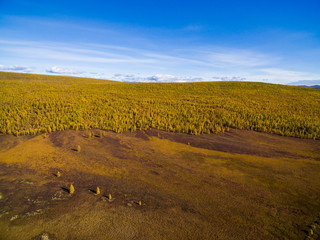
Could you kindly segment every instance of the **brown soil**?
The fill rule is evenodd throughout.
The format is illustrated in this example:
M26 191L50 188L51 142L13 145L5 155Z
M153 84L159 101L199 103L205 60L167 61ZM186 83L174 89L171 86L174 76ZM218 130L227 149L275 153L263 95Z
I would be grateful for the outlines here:
M319 141L313 140L301 139L290 137L284 137L276 135L245 130L239 130L233 129L223 134L202 134L197 136L180 133L172 133L154 129L146 131L147 135L152 136L156 136L160 138L191 145L195 147L208 149L231 153L247 154L268 157L293 157L300 158L305 156L295 154L290 152L290 147L292 145L309 145L316 151L320 152L320 146ZM283 145L287 146L288 148L282 148Z
M30 137L17 137L0 135L0 239L41 239L42 234L47 234L52 239L218 239L298 239L307 236L308 224L317 220L317 215L320 211L320 185L318 181L320 166L320 141L298 139L248 131L240 131L232 130L224 134L216 134L194 136L176 133L170 133L152 129L152 130L118 134L106 131L100 136L100 130L82 131L63 131ZM75 194L69 194L69 187L71 183L75 186ZM102 190L100 195L94 194L97 186ZM77 145L81 145L81 152L76 151ZM107 199L111 193L113 199ZM56 175L59 170L61 177Z

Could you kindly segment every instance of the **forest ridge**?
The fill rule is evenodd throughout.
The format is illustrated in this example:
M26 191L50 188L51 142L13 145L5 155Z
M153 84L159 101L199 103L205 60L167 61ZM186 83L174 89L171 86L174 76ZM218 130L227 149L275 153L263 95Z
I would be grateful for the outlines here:
M179 132L193 134L224 132L230 128L245 129L301 138L320 139L320 91L315 89L272 84L249 82L212 82L190 83L126 83L103 80L56 76L0 72L0 132L15 135L25 135L69 129L103 129L121 132L153 128L173 132Z

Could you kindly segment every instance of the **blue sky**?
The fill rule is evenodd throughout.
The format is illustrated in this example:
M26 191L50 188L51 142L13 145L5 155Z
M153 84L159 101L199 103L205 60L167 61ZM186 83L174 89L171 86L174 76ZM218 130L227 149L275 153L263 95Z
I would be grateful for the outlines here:
M269 82L285 84L302 80L320 81L320 0L289 1L285 0L253 1L207 1L203 0L193 1L149 1L122 1L72 1L36 1L0 0L0 71L9 71L102 78L123 81L180 82L193 81L238 80Z

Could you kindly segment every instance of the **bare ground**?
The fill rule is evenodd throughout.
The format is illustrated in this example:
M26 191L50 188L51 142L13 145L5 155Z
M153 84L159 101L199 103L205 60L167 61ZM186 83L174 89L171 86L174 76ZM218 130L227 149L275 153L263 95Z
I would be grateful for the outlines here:
M320 183L318 182L320 166L320 146L319 141L299 139L241 130L232 130L224 134L216 134L194 136L176 133L151 130L119 134L103 131L103 136L99 138L100 130L82 131L63 131L32 137L17 137L0 135L0 239L41 239L40 235L47 232L52 239L302 239L310 234L310 225L319 223L320 203ZM75 186L75 194L69 194L69 187L71 183ZM101 195L96 195L95 190L98 185L101 189ZM316 227L313 237L317 237L318 231ZM81 145L81 152L76 151L78 145ZM61 177L55 176L59 170ZM108 200L110 193L113 199Z

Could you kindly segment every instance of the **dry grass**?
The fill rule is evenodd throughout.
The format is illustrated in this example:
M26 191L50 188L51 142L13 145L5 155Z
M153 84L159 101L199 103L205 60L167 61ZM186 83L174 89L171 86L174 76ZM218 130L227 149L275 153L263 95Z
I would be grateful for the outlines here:
M187 136L153 130L144 132L118 134L104 131L101 135L99 130L92 130L94 137L88 138L84 132L71 130L51 133L45 138L41 135L32 138L22 137L0 136L0 191L4 197L0 201L0 239L31 239L44 231L53 234L59 239L234 239L303 239L307 225L316 220L320 211L320 184L319 180L320 164L320 147L318 141L298 139L244 131L232 131L224 135L213 135ZM77 189L71 196L64 190L72 181ZM224 151L215 150L213 143L220 145L224 144ZM101 195L92 194L97 186L101 187ZM73 151L76 145L81 145L81 152ZM248 152L244 146L249 144L254 151ZM63 172L59 178L54 175L59 171ZM112 194L112 201L107 200L108 194ZM207 144L202 141L205 137Z

